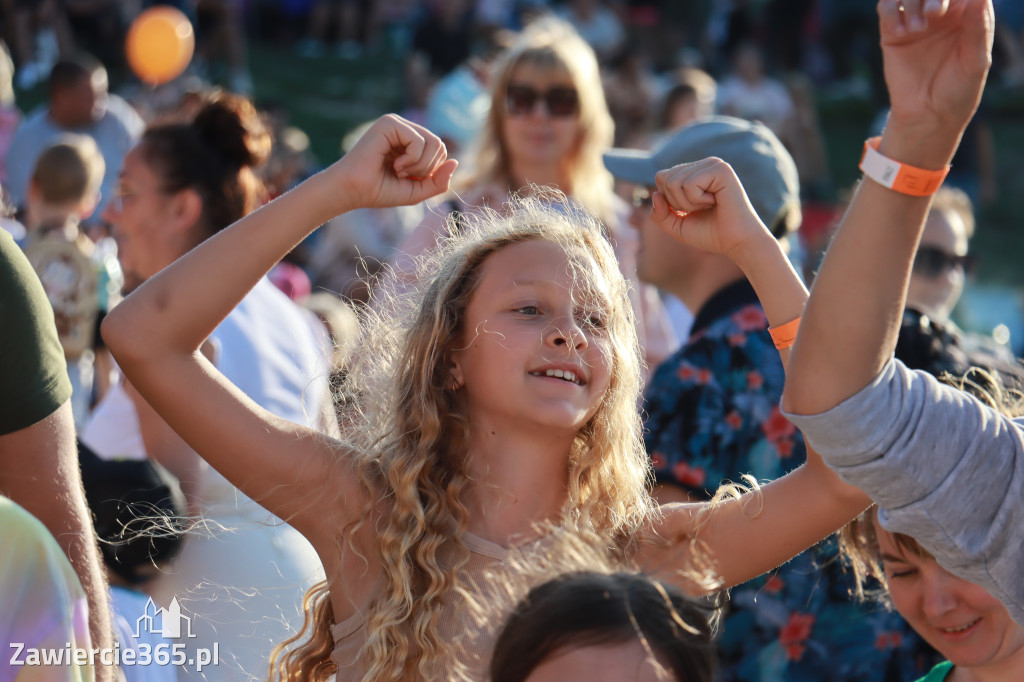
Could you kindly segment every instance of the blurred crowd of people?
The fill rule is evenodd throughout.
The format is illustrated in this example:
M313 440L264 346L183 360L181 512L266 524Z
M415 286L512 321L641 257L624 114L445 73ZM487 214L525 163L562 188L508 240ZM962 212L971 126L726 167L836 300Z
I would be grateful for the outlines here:
M331 219L272 270L211 336L202 353L262 410L332 435L346 420L346 359L365 316L376 314L376 288L412 286L419 260L478 206L500 210L515 194L557 189L602 223L627 281L645 364L645 439L662 501L708 500L721 480L778 478L807 460L804 439L779 411L784 375L759 298L741 270L724 257L674 243L650 219L655 170L718 155L733 166L756 212L806 279L811 280L839 212L816 103L821 95L866 98L880 113L887 107L874 0L744 0L687 2L572 0L180 0L174 3L195 22L197 54L185 76L158 89L112 92L108 72L124 72L122 48L127 27L149 1L7 0L0 8L7 50L0 50L0 184L11 213L1 224L32 265L55 315L85 488L101 539L125 547L103 552L120 636L127 638L149 595L163 606L176 599L193 620L196 649L218 642L227 665L204 673L207 679L241 679L267 669L272 646L302 626L301 596L323 576L311 544L208 466L120 374L98 331L103 318L125 296L190 250L318 171L307 134L290 123L286 104L259 106L260 76L247 65L247 40L267 41L307 58L350 60L383 53L405 61L406 117L438 133L461 164L451 192L416 206L359 209ZM826 542L773 573L734 589L716 647L724 680L912 680L928 672L937 655L899 616L848 599L859 588L841 567L838 542ZM995 200L994 147L983 109L963 143L964 162L936 197L914 264L898 355L909 365L940 374L982 365L1012 384L1021 377L1012 346L959 329L952 315L973 264L969 249L977 205ZM1013 87L1024 84L1024 12L1009 0L997 4L995 81ZM151 510L162 505L176 523L161 531L168 542L134 554L118 509L103 508L102 500L118 496ZM45 87L46 99L36 111L19 111L16 96L33 87ZM157 492L138 501L127 497L139 487ZM356 144L368 125L345 138L345 150Z

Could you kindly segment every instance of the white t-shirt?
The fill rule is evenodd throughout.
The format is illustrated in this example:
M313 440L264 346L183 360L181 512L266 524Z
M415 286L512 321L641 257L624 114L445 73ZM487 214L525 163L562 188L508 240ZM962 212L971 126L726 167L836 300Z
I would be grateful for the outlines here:
M329 342L326 332L318 320L294 304L264 277L212 334L211 341L215 348L215 363L223 374L258 404L280 417L316 428L328 398ZM97 406L80 434L80 439L102 459L146 459L146 454L135 406L119 381L111 387Z
M140 460L147 459L136 410L122 383L118 381L110 386L103 399L96 407L80 433L79 437L81 441L103 459L117 459Z
M297 306L264 277L216 329L210 338L215 350L214 365L235 385L255 402L276 416L321 430L321 421L329 396L329 340L325 330L317 318ZM241 493L215 470L209 467L204 474L201 495L207 512L213 504L222 505L236 513L247 507L262 521L266 521L267 513Z

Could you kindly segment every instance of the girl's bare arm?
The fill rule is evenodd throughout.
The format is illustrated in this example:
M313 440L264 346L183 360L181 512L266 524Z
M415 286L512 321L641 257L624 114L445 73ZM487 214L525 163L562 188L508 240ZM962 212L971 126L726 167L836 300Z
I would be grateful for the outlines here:
M279 419L260 407L227 381L199 351L201 344L256 283L284 255L312 230L333 216L357 207L384 206L418 202L446 189L456 162L447 159L443 144L428 131L393 115L380 119L345 157L293 190L212 237L151 279L113 310L103 323L103 338L136 389L187 443L242 491L304 533L318 549L335 540L339 518L351 519L365 512L364 494L355 482L336 443L310 429Z
M795 414L816 414L828 410L865 387L891 358L896 344L911 266L931 198L904 195L867 179L860 186L816 278L793 353L783 399L784 409ZM902 13L896 0L881 0L879 10L886 79L892 100L892 111L881 142L880 152L893 160L931 171L947 166L980 99L990 61L994 20L990 0L904 1Z
M702 561L710 567L720 587L731 587L756 577L784 563L824 539L854 518L870 505L870 499L858 489L842 482L809 447L807 462L790 473L738 498L729 498L713 503L672 503L661 507L663 515L655 529L657 537L670 543L653 542L643 558L647 566L661 577L672 580L692 593L704 593L709 586L696 585L682 571Z

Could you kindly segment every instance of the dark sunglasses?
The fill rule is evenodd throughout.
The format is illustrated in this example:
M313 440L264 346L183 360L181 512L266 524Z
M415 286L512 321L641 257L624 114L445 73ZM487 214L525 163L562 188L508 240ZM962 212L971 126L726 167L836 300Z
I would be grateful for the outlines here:
M651 209L653 205L653 196L654 189L647 187L639 187L634 188L632 196L632 204L636 209L647 210Z
M974 257L967 255L961 256L949 254L937 247L922 247L917 250L912 270L917 274L929 278L935 278L952 269L959 268L968 273L972 270L975 263Z
M546 110L551 117L562 118L571 117L577 115L579 111L579 104L578 93L574 88L566 87L556 87L543 92L538 91L529 86L510 84L506 90L506 104L508 116L526 116L533 112L538 100L544 101Z

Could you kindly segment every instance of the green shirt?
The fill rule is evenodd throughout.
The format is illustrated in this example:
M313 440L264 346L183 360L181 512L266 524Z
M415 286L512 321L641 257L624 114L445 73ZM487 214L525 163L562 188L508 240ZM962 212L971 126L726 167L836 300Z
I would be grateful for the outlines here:
M926 676L916 682L943 682L952 670L954 666L950 661L945 661L935 666Z
M71 390L64 355L57 333L52 309L36 273L9 233L0 228L0 435L20 430L38 422L48 416L70 398Z

